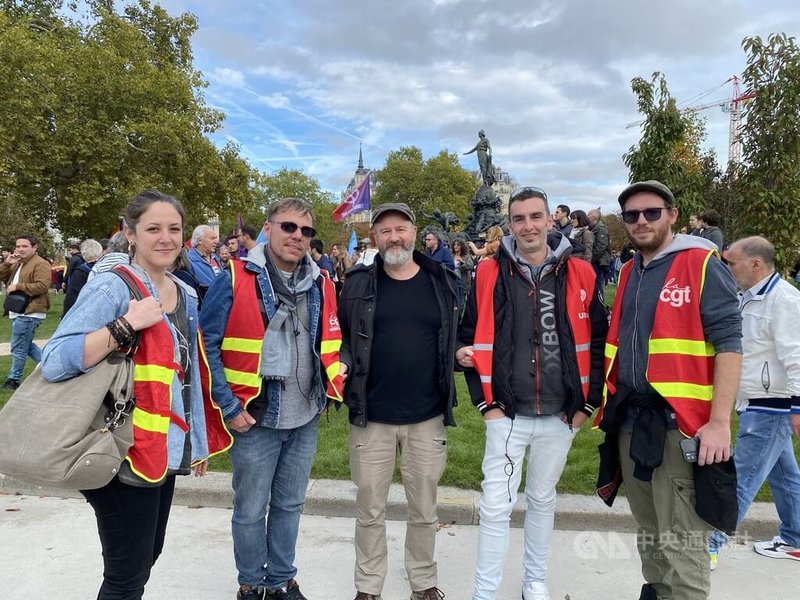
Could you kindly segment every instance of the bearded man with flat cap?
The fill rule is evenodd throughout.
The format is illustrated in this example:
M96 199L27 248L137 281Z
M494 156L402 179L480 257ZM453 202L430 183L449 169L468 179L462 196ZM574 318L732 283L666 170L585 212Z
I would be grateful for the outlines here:
M446 425L453 425L455 336L460 304L455 273L442 264L414 249L417 234L414 214L404 202L381 205L373 211L371 230L378 252L372 265L357 265L348 272L339 301L339 318L343 339L341 359L347 370L344 398L349 410L351 479L357 485L355 540L356 559L355 570L356 600L379 600L387 573L387 547L385 525L386 504L399 449L402 480L408 502L408 519L405 542L405 566L411 589L411 600L440 600L434 551L437 522L437 486L446 464Z
M601 450L601 470L597 492L610 506L622 481L625 485L629 505L638 525L637 542L645 582L639 599L701 600L710 597L709 559L704 542L716 515L698 514L700 491L695 492L696 475L704 466L728 463L731 452L731 414L737 391L742 361L742 330L735 283L712 242L698 237L671 233L678 216L672 191L659 181L643 181L628 186L618 197L626 232L638 253L622 267L606 344L606 391L595 421L607 435ZM684 458L680 441L699 437L696 455L697 469Z

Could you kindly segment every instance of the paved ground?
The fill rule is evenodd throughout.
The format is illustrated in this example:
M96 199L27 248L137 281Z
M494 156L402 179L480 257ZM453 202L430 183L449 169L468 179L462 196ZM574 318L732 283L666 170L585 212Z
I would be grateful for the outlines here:
M0 344L0 356L5 356L10 355L10 343L5 342ZM48 339L44 339L40 340L35 340L35 342L40 349L42 349L46 343L47 343Z
M72 599L93 599L101 578L101 560L92 511L83 500L0 494L0 597L10 600L45 597ZM222 508L194 508L174 506L163 556L156 565L144 598L151 600L234 600L236 584L230 535L230 510ZM633 544L633 535L591 531L557 531L554 537L549 580L552 599L606 600L637 597L640 586L639 562ZM297 561L303 592L312 600L350 599L355 595L352 584L353 548L353 519L303 515ZM718 570L713 574L713 599L767 598L771 600L797 600L800 583L800 563L762 558L743 546L723 553ZM449 600L470 598L477 533L475 526L442 526L437 536L440 585ZM402 564L403 522L388 522L390 566L384 594L385 600L408 599L409 592ZM512 529L510 550L499 600L519 599L521 529Z

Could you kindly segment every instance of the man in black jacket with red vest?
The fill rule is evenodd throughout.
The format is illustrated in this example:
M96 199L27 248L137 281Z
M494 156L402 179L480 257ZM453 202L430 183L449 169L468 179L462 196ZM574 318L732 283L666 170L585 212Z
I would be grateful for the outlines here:
M608 325L597 278L590 264L571 256L571 242L558 232L547 233L551 219L545 192L539 188L527 187L516 190L509 199L510 236L504 237L495 259L480 262L459 334L458 364L467 369L466 377L472 400L486 420L486 446L484 460L477 563L473 600L495 600L509 535L509 521L520 483L524 456L529 451L525 493L527 501L522 588L523 600L548 600L546 563L553 527L557 485L575 432L600 403L603 383L603 350Z

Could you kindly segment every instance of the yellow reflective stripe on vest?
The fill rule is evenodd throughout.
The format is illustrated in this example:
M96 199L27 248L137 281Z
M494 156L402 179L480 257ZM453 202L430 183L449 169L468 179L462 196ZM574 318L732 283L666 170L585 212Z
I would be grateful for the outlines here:
M321 341L321 354L327 354L337 352L339 352L341 347L342 341L339 339L332 340L325 340Z
M705 401L711 401L713 396L713 385L704 385L681 382L650 382L651 386L660 394L666 398L687 398Z
M138 382L144 382L148 381L161 383L170 386L174 380L175 372L173 369L157 365L150 364L144 365L137 364L134 368L134 379Z
M703 340L690 340L674 338L664 338L660 339L649 339L649 352L651 355L656 354L678 354L692 356L704 356L708 357L716 355L713 345Z
M133 426L148 431L167 434L169 427L170 417L147 412L137 407L133 412Z
M261 351L263 340L261 339L252 339L228 337L224 337L220 346L221 350L235 351L255 354L259 354Z
M261 376L257 373L249 373L228 368L223 367L223 369L227 383L234 385L240 385L257 388L261 385Z
M327 366L325 370L328 380L331 381L337 376L339 375L341 363L337 361Z

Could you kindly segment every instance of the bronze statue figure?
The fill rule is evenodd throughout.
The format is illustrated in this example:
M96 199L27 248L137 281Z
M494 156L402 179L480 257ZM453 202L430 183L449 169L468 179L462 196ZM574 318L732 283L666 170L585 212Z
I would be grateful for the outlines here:
M473 149L462 154L467 155L477 151L478 161L481 175L484 185L491 186L496 182L492 160L492 151L490 142L483 129L478 132L479 140Z

